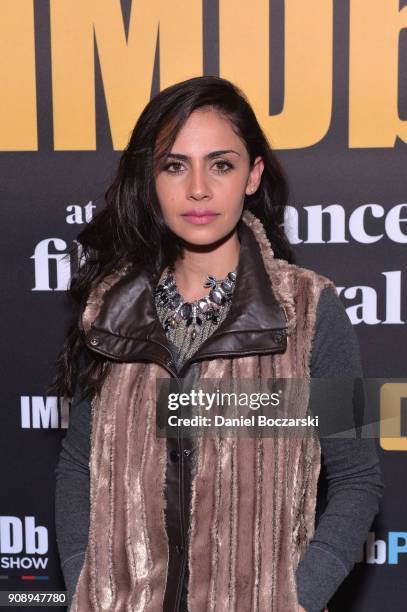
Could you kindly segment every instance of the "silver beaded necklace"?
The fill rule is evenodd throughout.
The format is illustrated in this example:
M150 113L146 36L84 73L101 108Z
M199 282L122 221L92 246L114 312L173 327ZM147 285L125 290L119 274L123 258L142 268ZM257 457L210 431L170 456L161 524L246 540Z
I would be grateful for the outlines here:
M174 275L174 267L170 265L167 267L162 280L157 286L155 290L155 298L157 306L165 306L169 312L164 322L164 329L166 332L171 328L175 328L182 320L186 320L186 325L190 330L190 339L192 343L197 334L198 327L202 325L203 319L210 320L217 326L221 313L225 306L231 301L233 290L237 276L236 271L229 272L225 278L220 280L216 279L213 275L208 275L203 287L210 288L208 295L193 302L185 302L178 291Z

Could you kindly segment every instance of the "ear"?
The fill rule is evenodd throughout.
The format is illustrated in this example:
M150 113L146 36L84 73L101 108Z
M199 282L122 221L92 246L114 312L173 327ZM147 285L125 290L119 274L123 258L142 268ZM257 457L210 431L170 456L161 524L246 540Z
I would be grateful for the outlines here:
M260 184L261 178L264 168L264 163L262 157L258 156L255 160L249 175L245 191L246 195L250 195L254 194L257 190Z

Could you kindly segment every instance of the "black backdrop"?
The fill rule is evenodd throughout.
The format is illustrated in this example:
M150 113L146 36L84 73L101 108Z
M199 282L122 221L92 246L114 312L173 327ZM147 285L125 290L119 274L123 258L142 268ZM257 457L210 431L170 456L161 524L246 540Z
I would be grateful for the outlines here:
M90 215L103 206L103 194L115 171L123 140L133 124L112 128L114 121L108 79L109 52L114 57L117 32L106 30L103 44L99 18L110 11L121 19L124 45L129 28L131 1L57 0L4 0L0 5L0 143L3 286L1 305L3 346L1 428L0 589L64 589L56 550L53 514L55 468L60 444L68 422L68 407L57 398L44 396L44 388L53 374L53 362L62 342L70 312L65 288L72 269L64 254ZM144 104L176 75L178 80L201 74L219 74L240 84L258 110L262 90L269 91L269 115L283 115L295 93L296 104L304 104L304 118L299 124L297 144L290 136L290 118L278 125L265 126L292 185L287 229L299 263L334 280L360 341L365 377L403 378L406 370L406 279L407 207L405 195L407 92L407 24L405 3L389 0L304 3L317 21L319 6L327 19L318 24L314 34L329 41L332 105L325 133L307 142L310 117L307 104L322 108L323 87L310 93L300 71L293 95L285 68L291 50L308 44L304 27L298 26L299 39L294 39L288 23L297 10L299 21L305 17L303 3L294 0L259 2L268 15L270 82L264 87L255 48L244 65L233 67L233 48L223 49L229 15L232 27L238 17L230 12L231 2L211 1L170 4L174 14L164 13L168 3L133 1L134 14L155 41L151 66L142 73L133 56L135 93L148 92ZM386 487L381 511L375 522L360 561L333 600L330 610L404 610L406 596L407 504L404 482L407 447L403 421L404 402L400 403L401 436L378 442ZM64 18L68 29L71 16L78 40L85 35L81 27L86 21L91 42L95 34L90 100L94 115L95 139L69 132L69 126L81 125L78 109L89 102L80 86L72 93L78 53L74 37L58 49L58 37L64 38ZM192 61L184 54L178 30L172 39L167 20L179 20L185 32L201 32L201 56ZM254 5L246 0L234 0L235 11L250 12ZM357 130L366 117L373 117L365 139ZM247 23L247 36L262 25L256 21ZM357 70L365 44L368 61ZM232 41L237 51L242 42L237 35ZM392 62L388 52L390 39L394 42ZM92 56L92 45L78 46ZM173 73L167 63L177 60ZM110 34L113 45L105 44ZM156 18L148 20L149 10Z

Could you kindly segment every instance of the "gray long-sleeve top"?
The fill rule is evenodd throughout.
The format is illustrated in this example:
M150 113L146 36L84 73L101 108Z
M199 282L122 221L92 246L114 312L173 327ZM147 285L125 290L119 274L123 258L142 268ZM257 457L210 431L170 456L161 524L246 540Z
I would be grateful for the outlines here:
M296 571L298 599L307 612L319 612L323 609L352 568L367 537L369 529L378 509L383 487L375 441L371 439L321 438L322 471L318 488L316 530L308 548ZM88 540L90 503L89 471L91 414L89 401L78 401L79 389L72 402L69 427L64 439L56 472L56 503L55 512L57 540L62 569L70 602L83 564ZM317 310L316 327L311 356L310 371L312 378L350 378L362 376L359 347L355 333L340 299L328 288L322 291Z

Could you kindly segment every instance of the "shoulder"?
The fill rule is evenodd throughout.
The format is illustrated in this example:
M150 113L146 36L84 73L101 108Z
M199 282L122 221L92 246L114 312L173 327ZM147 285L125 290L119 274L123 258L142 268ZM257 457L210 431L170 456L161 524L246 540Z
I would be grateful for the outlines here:
M361 376L361 364L359 343L351 322L344 306L336 290L335 283L329 278L311 269L275 259L275 290L288 315L289 320L296 326L307 321L313 328L311 354L310 372L312 377L333 377Z
M310 269L289 263L285 260L275 259L272 266L271 275L272 286L277 300L284 309L286 314L288 335L298 332L299 328L305 327L311 330L314 329L317 307L321 293L326 289L336 295L336 288L332 280Z
M293 286L298 286L298 283L305 284L317 288L321 291L328 287L336 293L335 283L329 278L311 269L287 262L286 260L278 259L274 259L274 274L278 277L285 277Z

